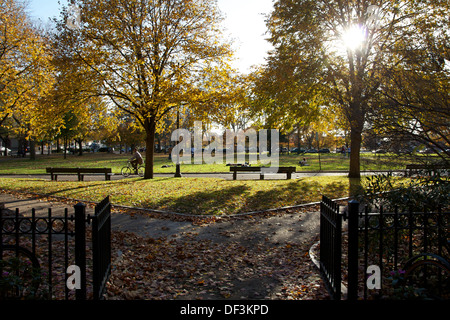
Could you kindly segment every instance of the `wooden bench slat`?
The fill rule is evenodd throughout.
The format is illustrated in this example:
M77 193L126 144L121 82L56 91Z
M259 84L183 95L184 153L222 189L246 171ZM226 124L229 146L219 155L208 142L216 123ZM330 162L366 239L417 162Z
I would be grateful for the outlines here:
M46 169L47 173L78 173L78 168L48 168Z
M251 167L230 167L230 172L233 172L233 180L237 180L237 172L259 172L260 174L260 179L263 180L265 174L286 173L287 175L287 179L291 179L291 174L295 172L296 171L296 167L277 167L279 168L273 167L253 167L249 166Z
M112 171L112 169L110 168L80 168L79 172L84 173L111 173Z
M84 174L104 174L105 176L105 180L110 180L110 176L112 175L112 169L110 168L57 168L49 167L51 168L46 168L46 172L51 174L51 180L57 180L57 175L59 174L76 173L78 176L78 180L83 182L84 178Z
M261 167L230 167L230 171L241 171L252 172L250 171L259 172L261 169Z

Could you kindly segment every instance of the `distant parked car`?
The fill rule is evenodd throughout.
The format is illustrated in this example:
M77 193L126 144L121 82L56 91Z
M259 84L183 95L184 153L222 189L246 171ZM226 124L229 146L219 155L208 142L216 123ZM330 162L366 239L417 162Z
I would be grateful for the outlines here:
M327 148L322 148L324 149L320 149L319 152L320 153L330 153L330 150Z
M306 153L318 153L318 150L316 149L309 149L304 152Z
M376 154L385 154L386 152L386 151L382 149L378 149L374 151Z
M424 149L419 151L419 153L431 154L436 152L432 149L430 148L426 148Z
M0 155L4 155L5 149L5 147L1 147L0 151ZM11 149L7 148L6 147L7 155L10 155L11 153Z
M291 153L305 153L306 151L306 150L302 148L295 147L291 149Z

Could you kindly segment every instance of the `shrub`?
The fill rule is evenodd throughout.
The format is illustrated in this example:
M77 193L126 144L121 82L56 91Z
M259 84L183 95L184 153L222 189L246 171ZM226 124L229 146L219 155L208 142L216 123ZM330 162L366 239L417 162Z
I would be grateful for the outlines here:
M0 299L42 299L45 295L43 291L39 291L39 287L42 282L44 276L41 272L41 269L33 266L29 260L24 261L17 257L13 257L5 260L0 260L0 268L1 272L0 277Z
M407 178L395 176L391 173L376 175L367 177L363 184L362 192L358 196L359 200L374 206L378 208L382 206L388 208L398 207L400 211L405 211L411 208L426 208L430 210L436 210L438 207L444 209L450 207L450 181L448 177L448 171L444 172L437 171L435 172L423 172L415 177L411 178Z

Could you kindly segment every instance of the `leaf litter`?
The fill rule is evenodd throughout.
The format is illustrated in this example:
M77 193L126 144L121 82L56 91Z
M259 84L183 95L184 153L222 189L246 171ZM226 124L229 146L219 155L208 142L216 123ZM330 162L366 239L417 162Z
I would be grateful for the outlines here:
M316 236L305 242L284 242L274 243L262 234L257 235L246 233L242 236L243 228L242 221L246 220L258 227L262 220L275 214L249 216L238 219L228 229L221 232L223 242L198 237L198 232L188 232L181 238L167 237L151 238L124 231L116 231L112 232L113 268L107 287L106 299L115 300L135 299L154 300L166 300L183 299L190 300L229 299L236 300L243 299L328 300L329 297L318 271L308 254L311 246L317 240ZM199 219L192 221L193 225L206 226L213 224L220 224L220 219Z
M272 242L264 227L255 233L267 218L295 213L301 222L302 211L314 211L318 208L304 208L294 210L248 215L237 218L221 217L164 216L137 210L113 209L116 213L129 215L133 217L138 215L175 221L190 221L193 226L206 227L230 220L230 228L221 231L221 241L199 238L198 232L186 232L182 238L166 237L154 238L123 230L113 230L111 235L112 255L112 268L105 298L111 300L165 300L184 299L189 300L234 299L328 300L329 296L317 269L308 255L309 248L318 240L315 236L305 242ZM280 227L278 223L267 223L267 226ZM62 249L62 245L55 244L54 249ZM42 197L43 202L53 200ZM73 205L73 201L65 201L68 205ZM249 230L249 225L254 226Z

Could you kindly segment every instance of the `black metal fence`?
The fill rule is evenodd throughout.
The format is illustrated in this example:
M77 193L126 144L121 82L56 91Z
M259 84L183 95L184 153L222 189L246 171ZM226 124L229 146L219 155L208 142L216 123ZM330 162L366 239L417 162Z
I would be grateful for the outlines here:
M321 212L320 219L320 271L329 292L333 299L338 300L341 298L341 279L342 275L341 270L342 240L342 218L339 211L339 207L336 203L325 197L323 197L320 208Z
M93 299L101 299L105 289L105 285L110 273L111 255L110 235L111 229L110 210L111 206L108 197L95 207L95 216L86 215L86 206L81 203L74 206L74 214L70 215L67 207L63 216L54 216L50 207L45 215L39 214L33 209L30 216L23 216L17 208L13 215L2 216L0 211L0 299L15 299L19 298L40 299L62 299L69 300L73 299L82 300L92 296ZM67 271L70 266L77 266L80 274L77 285L73 290L69 288L68 281L70 276ZM91 230L85 225L92 222ZM90 238L93 245L88 245Z
M321 205L320 264L322 276L333 299L341 299L341 281L345 283L347 288L347 299L378 299L383 298L390 299L401 293L405 299L405 287L399 288L399 284L406 286L405 282L400 282L405 275L405 270L415 261L423 262L430 261L431 256L441 260L436 262L443 267L443 271L435 285L440 286L448 285L449 233L450 212L444 212L440 209L433 211L411 209L406 212L400 212L395 206L392 212L387 212L382 208L376 212L371 212L369 207L360 208L359 202L350 201L346 209L341 212L339 206L328 198L323 197ZM431 275L423 272L419 276L426 278Z
M106 290L106 284L109 278L111 271L111 214L110 216L111 209L111 205L109 198L105 198L95 209L95 215L92 220L92 239L93 261L93 283L94 299L101 299Z

